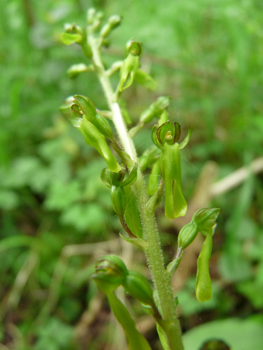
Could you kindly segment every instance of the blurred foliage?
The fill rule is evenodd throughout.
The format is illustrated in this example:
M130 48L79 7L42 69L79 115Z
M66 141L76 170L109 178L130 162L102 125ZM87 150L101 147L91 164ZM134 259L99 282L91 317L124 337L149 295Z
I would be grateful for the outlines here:
M1 66L0 103L0 237L1 315L4 321L0 328L0 341L9 348L19 350L31 348L38 350L49 348L53 350L81 348L86 345L72 345L72 334L82 315L95 298L96 289L90 282L93 249L86 255L65 255L62 250L69 245L108 241L118 236L120 226L111 206L110 195L99 177L104 164L57 110L65 98L74 94L87 94L102 110L107 108L95 75L86 72L71 80L65 74L71 64L86 62L79 47L68 48L58 40L64 24L72 21L84 26L86 6L95 6L109 15L117 13L123 16L123 24L112 35L112 45L105 53L105 64L109 65L117 58L122 60L124 43L132 36L144 43L143 68L152 74L158 82L157 89L153 94L136 85L123 93L132 121L137 122L140 113L160 95L168 95L173 98L170 110L171 119L182 124L185 134L191 124L194 130L190 144L184 152L183 173L185 178L187 198L191 198L198 173L206 161L211 159L219 163L219 176L223 177L241 166L262 155L263 111L262 87L263 79L263 55L262 2L258 0L245 0L211 1L205 0L176 2L168 1L116 1L96 0L87 3L81 0L46 1L28 0L2 0L0 16L0 62ZM254 317L263 308L263 210L262 175L251 175L241 186L215 199L214 207L222 207L214 254L214 300L200 305L193 297L193 279L189 280L185 289L178 294L184 331L201 322L230 317ZM93 326L94 336L88 335L83 341L91 349L103 348L108 340ZM150 127L136 135L135 141L140 153L151 144ZM232 334L241 333L234 319L225 321ZM254 329L256 339L263 322L260 318L254 328L252 320L246 329ZM94 323L98 327L109 318L107 307L103 318L98 316ZM169 229L171 240L176 244L176 232Z

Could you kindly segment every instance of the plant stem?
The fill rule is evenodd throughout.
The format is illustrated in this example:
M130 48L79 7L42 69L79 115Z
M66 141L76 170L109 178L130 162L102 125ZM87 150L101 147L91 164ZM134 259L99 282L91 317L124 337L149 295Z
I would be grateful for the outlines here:
M137 179L133 187L138 204L147 244L145 252L156 291L157 291L160 310L162 317L162 326L166 335L171 350L183 350L183 346L181 336L180 324L176 316L176 306L174 301L170 278L164 266L164 261L163 254L160 243L159 235L154 214L146 210L146 205L149 200L144 180L140 170L138 168ZM93 63L107 100L109 107L112 112L112 119L118 134L121 143L124 149L129 155L134 162L138 162L135 146L131 138L128 133L126 125L122 117L120 108L113 90L108 76L101 61L99 45L97 39L90 32L88 38L93 54Z

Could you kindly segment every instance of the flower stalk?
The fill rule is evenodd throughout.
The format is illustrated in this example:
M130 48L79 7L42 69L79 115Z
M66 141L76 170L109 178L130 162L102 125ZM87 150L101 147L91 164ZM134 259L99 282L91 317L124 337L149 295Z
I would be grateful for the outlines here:
M176 315L176 306L173 295L170 278L164 266L164 261L162 249L161 250L159 235L154 214L150 211L145 210L147 203L149 199L145 182L141 173L140 168L138 168L136 181L133 188L137 201L145 236L147 243L145 251L146 256L152 276L153 282L157 292L161 315L164 321L162 325L166 334L167 340L171 350L183 350L180 325ZM138 162L136 150L133 142L129 134L121 113L120 107L116 99L116 95L113 91L108 75L103 65L101 60L99 43L92 33L89 32L88 41L92 51L92 60L109 106L112 113L112 120L116 129L120 142L123 148L128 154L134 162Z

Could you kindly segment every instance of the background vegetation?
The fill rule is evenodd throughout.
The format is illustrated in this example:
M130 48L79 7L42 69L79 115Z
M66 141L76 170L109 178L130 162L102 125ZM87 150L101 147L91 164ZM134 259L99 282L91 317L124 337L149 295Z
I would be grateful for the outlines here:
M145 70L151 73L158 83L156 91L150 93L137 85L125 91L124 96L132 120L135 124L141 112L159 95L170 95L173 99L169 110L171 119L180 123L185 134L191 124L194 131L189 145L184 153L183 166L185 192L190 203L200 209L204 204L222 208L211 263L214 291L214 299L203 304L196 302L194 294L194 279L196 268L190 257L174 284L179 298L179 311L184 333L191 330L186 337L186 347L194 350L193 337L201 342L209 334L220 338L219 329L236 345L233 349L262 349L263 309L263 199L262 174L251 171L249 176L238 183L238 174L234 173L234 187L218 193L210 182L217 181L258 158L258 170L262 169L263 101L262 97L263 71L263 55L262 2L258 0L224 0L146 1L96 0L88 2L80 0L47 1L27 0L2 0L0 16L0 60L1 64L0 105L1 126L0 131L0 276L1 318L0 333L1 349L67 350L74 349L123 349L121 331L111 317L108 305L89 278L96 257L109 252L121 254L131 268L144 272L144 257L135 248L133 252L117 239L121 228L112 208L108 190L101 182L99 176L104 164L57 110L66 97L75 94L86 94L102 109L106 107L103 95L95 76L91 73L83 74L74 79L67 77L66 72L70 65L85 62L79 47L65 47L59 40L65 22L85 25L85 14L88 7L94 6L108 15L117 13L123 16L123 24L112 35L112 45L105 52L105 64L109 65L116 58L122 59L124 45L131 36L144 43L142 62ZM167 259L174 254L179 223L172 226L159 209L158 213ZM160 349L155 331L138 304L129 299L135 318L155 349ZM151 143L150 128L135 136L139 154ZM195 260L198 250L198 241L195 250L190 252ZM245 344L241 334L245 339L248 332L251 343ZM193 328L201 323L206 328Z

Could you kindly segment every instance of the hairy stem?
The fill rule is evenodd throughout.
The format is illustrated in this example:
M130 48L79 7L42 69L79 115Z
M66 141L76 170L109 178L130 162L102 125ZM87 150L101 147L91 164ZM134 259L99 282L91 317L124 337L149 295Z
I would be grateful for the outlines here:
M164 266L164 262L163 253L160 245L159 234L157 227L155 218L151 211L146 210L147 201L149 200L144 180L139 168L138 170L137 180L133 187L137 200L147 244L145 251L155 288L157 292L161 315L163 320L162 327L165 333L171 350L183 350L183 346L181 336L180 324L176 316L176 306L174 301L170 278ZM100 55L100 51L97 39L90 33L88 38L93 54L93 63L107 100L109 107L112 112L112 119L118 134L122 146L134 162L138 162L136 150L132 140L128 133L127 128L121 114L121 111L107 74L102 63Z

